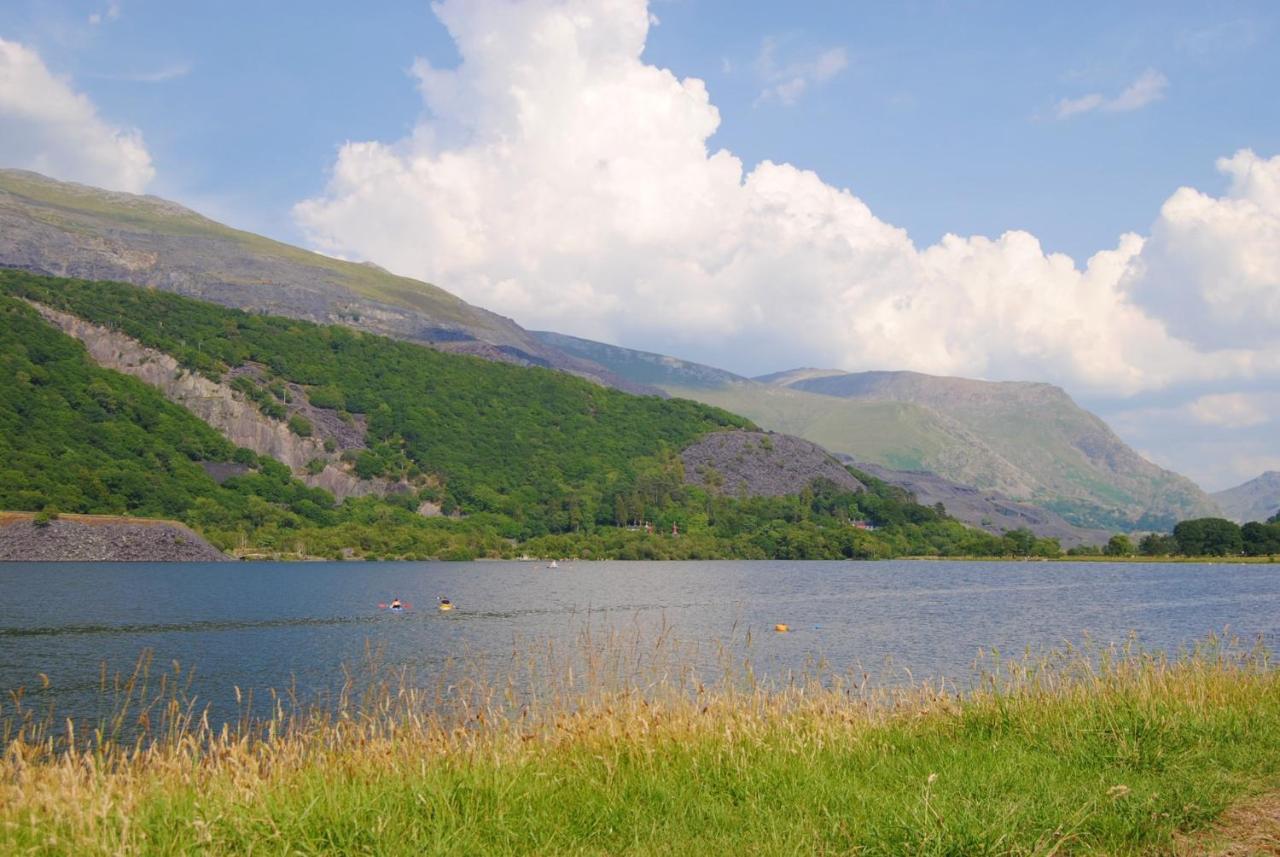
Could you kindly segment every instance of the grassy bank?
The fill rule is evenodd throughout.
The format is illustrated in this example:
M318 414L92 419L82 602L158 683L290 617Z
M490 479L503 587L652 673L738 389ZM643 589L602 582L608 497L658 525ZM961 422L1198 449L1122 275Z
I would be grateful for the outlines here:
M222 731L208 727L174 696L140 710L132 687L115 728L147 720L149 740L53 739L42 724L28 721L20 738L11 733L0 776L0 851L7 853L702 853L714 848L754 853L965 854L1168 853L1183 834L1206 827L1232 802L1280 785L1280 680L1262 651L1242 651L1211 641L1177 660L1129 649L1072 652L991 666L963 696L929 687L878 691L862 677L814 673L768 684L735 667L710 687L700 681L678 648L590 642L572 657L515 658L503 679L444 676L432 687L374 677L341 700L336 713L302 715L281 703L273 719ZM534 677L539 694L518 692Z

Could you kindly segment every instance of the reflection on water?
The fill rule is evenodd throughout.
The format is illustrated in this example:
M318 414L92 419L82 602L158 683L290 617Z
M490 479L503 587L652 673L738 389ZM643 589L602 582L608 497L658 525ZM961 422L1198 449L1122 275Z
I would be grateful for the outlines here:
M1170 649L1224 628L1243 637L1273 640L1280 627L1280 568L1264 565L1143 565L902 562L862 563L777 562L573 563L552 571L539 563L480 563L190 564L0 564L0 689L37 688L37 674L48 674L50 687L28 692L67 715L97 712L100 666L126 672L147 648L161 665L174 661L196 668L191 689L218 712L231 704L233 690L296 687L305 697L331 694L342 679L342 665L361 661L371 645L389 666L404 667L427 680L458 656L510 660L531 645L572 645L585 628L655 635L665 628L678 640L700 645L707 665L716 662L716 644L753 635L748 656L759 674L779 674L821 659L836 671L868 668L884 681L930 677L964 685L977 650L1040 651L1089 636L1104 643L1136 632L1143 645ZM397 614L378 607L397 597L417 607ZM458 608L446 614L434 609L436 596L450 597ZM778 622L793 629L787 634L771 633Z

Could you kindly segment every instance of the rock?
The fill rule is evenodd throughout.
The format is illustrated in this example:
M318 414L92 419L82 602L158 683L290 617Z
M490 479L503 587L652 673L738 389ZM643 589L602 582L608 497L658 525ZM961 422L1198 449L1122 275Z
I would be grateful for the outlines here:
M827 479L846 491L859 492L866 487L827 452L815 444L789 435L744 431L710 433L688 447L681 454L687 483L701 486L728 496L780 496L798 494L816 480Z
M297 477L311 486L326 489L340 501L345 497L402 493L410 487L380 479L360 479L337 463L337 454L326 452L322 437L302 438L290 430L286 422L266 417L256 405L226 383L221 383L183 369L172 355L148 347L125 334L34 302L31 303L45 319L84 344L91 358L100 366L135 377L159 389L169 400L186 408L237 445L274 458L290 467ZM316 414L322 409L300 406L294 409L323 426L328 424ZM307 466L315 458L327 462L319 474L308 473ZM305 394L299 386L294 399L305 401ZM232 372L250 373L256 370L241 368ZM357 424L362 434L363 422Z
M137 561L156 562L218 562L232 560L183 524L170 521L101 516L64 515L38 526L32 513L0 512L0 561L33 562L60 561L113 562Z

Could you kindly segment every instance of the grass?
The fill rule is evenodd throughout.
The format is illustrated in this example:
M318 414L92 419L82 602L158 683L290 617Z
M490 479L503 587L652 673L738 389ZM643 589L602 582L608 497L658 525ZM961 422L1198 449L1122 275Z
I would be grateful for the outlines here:
M502 335L501 321L470 306L456 296L436 286L367 266L330 257L220 224L194 212L171 205L161 206L155 199L60 183L14 171L0 171L0 189L29 199L37 205L28 212L32 217L69 230L95 234L101 231L99 223L86 223L86 218L98 218L107 225L166 235L222 240L263 261L298 265L327 272L336 282L363 297L427 313L437 320L464 324Z
M458 665L427 684L371 665L326 709L305 709L287 695L272 699L272 715L215 728L182 698L180 671L167 673L158 689L147 665L115 686L116 713L91 733L55 736L51 717L34 717L11 700L0 781L0 851L7 853L687 854L731 849L744 854L1167 854L1190 831L1206 828L1233 802L1274 788L1280 780L1280 680L1265 652L1211 640L1174 658L1128 646L1069 648L1042 658L986 658L965 694L931 685L887 689L860 674L837 675L822 666L769 683L722 651L717 681L708 685L691 666L700 656L663 635L656 642L587 636L575 652L516 647L508 664Z

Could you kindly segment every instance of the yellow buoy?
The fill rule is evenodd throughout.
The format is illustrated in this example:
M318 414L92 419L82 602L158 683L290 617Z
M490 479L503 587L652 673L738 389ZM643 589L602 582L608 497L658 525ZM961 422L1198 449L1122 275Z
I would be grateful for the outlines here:
M775 632L781 633L785 633L790 631L789 625L780 623L779 624L775 624L774 628Z

